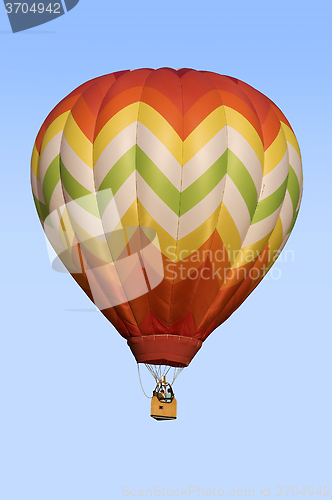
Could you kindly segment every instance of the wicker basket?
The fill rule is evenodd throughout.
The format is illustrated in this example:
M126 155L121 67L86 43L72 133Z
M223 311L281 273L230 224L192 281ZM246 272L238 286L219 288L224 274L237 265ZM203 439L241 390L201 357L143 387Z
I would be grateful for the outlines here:
M173 398L172 402L160 402L157 396L153 396L151 403L151 417L157 420L172 420L177 418L177 403L175 398Z

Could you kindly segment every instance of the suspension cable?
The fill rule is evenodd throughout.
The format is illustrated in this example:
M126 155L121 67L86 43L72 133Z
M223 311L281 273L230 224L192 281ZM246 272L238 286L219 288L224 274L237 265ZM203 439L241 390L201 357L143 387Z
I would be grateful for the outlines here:
M139 364L140 363L137 363L138 371L139 379L142 391L146 397L147 398L151 400L152 398L148 396L147 395L144 390L141 379Z
M162 380L162 376L167 376L170 371L172 367L167 365L157 365L145 364L146 367L155 380L157 384ZM174 367L173 378L172 382L167 382L172 386L179 375L182 371L184 367ZM137 363L138 369L139 379L142 391L147 398L151 400L152 398L147 395L144 390L141 378L139 363Z
M185 367L180 367L182 368L175 368L173 378L172 384L170 385L173 385L175 381L184 368Z

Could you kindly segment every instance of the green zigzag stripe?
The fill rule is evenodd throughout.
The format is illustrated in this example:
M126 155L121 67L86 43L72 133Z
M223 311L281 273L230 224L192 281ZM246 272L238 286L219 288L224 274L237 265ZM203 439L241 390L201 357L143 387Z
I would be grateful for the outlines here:
M136 167L138 172L149 186L166 205L176 214L179 212L180 193L176 188L169 180L150 159L137 145L136 147L137 152L136 161Z
M100 185L98 192L106 189L111 189L114 195L127 179L131 175L135 169L136 145L135 145L127 151L113 166L107 174Z
M194 207L207 196L222 179L226 173L227 169L227 149L220 158L203 174L187 188L183 191L181 199L181 215L182 215Z
M179 215L180 198L181 204L180 216L186 213L206 197L216 186L221 180L225 174L227 169L227 158L226 151L204 174L181 193L177 189L139 147L137 147L137 170L150 187L157 195L175 214Z
M138 172L144 180L162 201L175 213L179 214L180 196L181 196L181 216L195 206L210 193L215 186L219 183L225 174L227 169L227 154L226 152L198 179L185 190L181 194L168 178L164 175L150 158L136 145L123 155L107 174L101 184L99 190L111 189L114 195L121 186L136 168Z
M48 168L45 174L43 182L43 193L46 204L49 210L50 201L55 188L58 183L60 179L60 155L58 155L51 163Z
M256 211L252 220L252 224L256 223L268 217L274 213L278 209L282 203L285 197L286 190L288 179L288 175L285 180L277 190L269 196L258 203Z
M35 195L33 195L34 202L37 210L38 216L43 223L49 214L49 212L46 206L47 205L45 205L37 199Z
M109 188L114 195L131 174L135 171L135 167L145 181L156 194L174 213L179 214L180 195L181 197L181 209L180 216L186 213L206 197L216 186L227 172L239 191L248 209L253 224L264 219L273 213L281 204L284 198L287 186L291 197L294 213L299 199L300 190L296 174L290 165L289 175L280 187L268 197L257 204L257 193L253 180L244 165L233 152L227 149L217 161L193 183L181 193L138 146L134 145L119 159L107 174L99 187L99 192ZM41 208L39 203L39 212L44 216L55 188L60 179L69 196L90 213L98 217L105 207L98 207L95 198L87 195L92 194L78 182L69 172L58 155L52 162L46 172L43 184L43 192L46 204Z
M289 192L292 202L293 208L293 212L295 213L299 199L300 193L300 188L297 177L294 170L290 164L289 169L289 174L287 188Z
M227 173L234 183L242 196L245 202L249 212L251 220L253 218L257 205L258 198L256 188L253 179L244 165L232 151L228 149L227 169Z
M294 214L293 219L291 223L290 228L288 230L287 234L290 234L294 226L298 216L299 210L297 210Z
M61 180L64 188L72 199L85 210L96 217L100 218L100 211L97 202L96 196L92 195L92 193L79 183L69 172L65 167L63 163L60 158L60 166Z
M64 187L69 195L73 200L77 200L77 199L88 195L91 192L85 188L69 173L61 159L60 160L60 166L61 180Z

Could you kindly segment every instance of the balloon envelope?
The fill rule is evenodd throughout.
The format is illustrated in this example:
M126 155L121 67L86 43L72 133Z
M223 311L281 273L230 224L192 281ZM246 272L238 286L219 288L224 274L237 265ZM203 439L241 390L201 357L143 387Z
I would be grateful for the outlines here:
M299 148L290 124L275 104L262 94L240 80L204 71L163 69L142 69L109 74L87 82L72 92L55 107L45 121L37 137L32 156L32 187L37 210L48 238L65 266L85 292L126 340L138 362L179 367L187 366L206 338L234 312L264 277L287 241L297 216L302 192L302 172Z

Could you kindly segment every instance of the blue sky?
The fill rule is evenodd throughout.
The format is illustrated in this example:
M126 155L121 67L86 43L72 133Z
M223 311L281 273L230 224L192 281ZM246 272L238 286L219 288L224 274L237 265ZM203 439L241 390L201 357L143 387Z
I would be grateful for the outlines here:
M72 11L57 20L22 33L12 34L4 8L0 7L2 188L1 192L2 324L0 339L0 499L9 500L100 500L125 498L126 486L138 497L138 489L165 487L174 497L180 488L223 489L225 497L250 488L260 497L260 488L270 488L270 498L279 498L277 486L310 487L332 487L331 369L330 297L331 265L328 257L332 243L330 142L331 132L331 6L326 2L209 1L121 2L82 0ZM277 281L268 276L240 309L207 340L200 352L175 383L179 409L177 422L159 423L149 418L149 403L140 390L136 364L125 342L97 311L69 276L53 272L49 264L44 238L32 200L29 177L30 157L34 139L44 118L56 103L82 82L107 72L140 67L190 67L214 71L244 80L271 98L288 117L300 144L304 170L304 197L298 221L286 248L295 256L276 262L282 277ZM152 391L153 378L143 377L145 388ZM200 497L192 491L191 498Z

